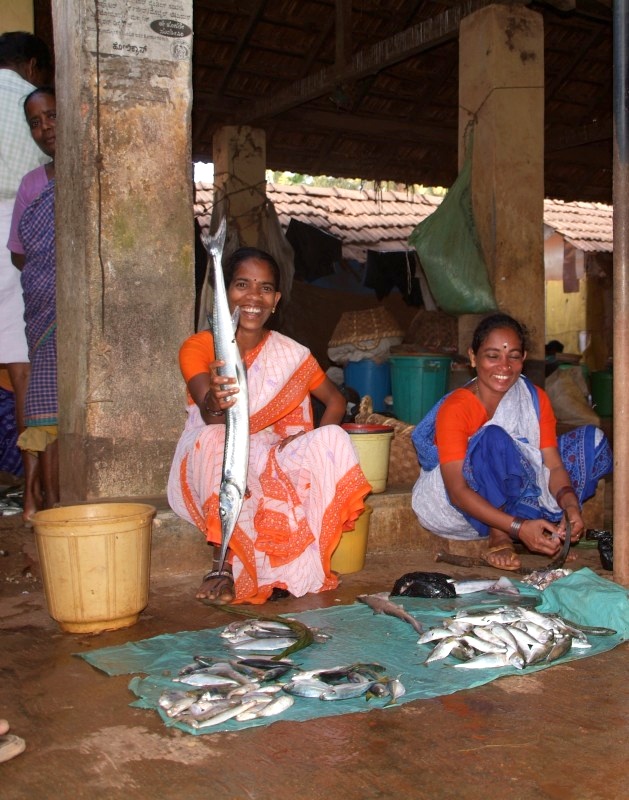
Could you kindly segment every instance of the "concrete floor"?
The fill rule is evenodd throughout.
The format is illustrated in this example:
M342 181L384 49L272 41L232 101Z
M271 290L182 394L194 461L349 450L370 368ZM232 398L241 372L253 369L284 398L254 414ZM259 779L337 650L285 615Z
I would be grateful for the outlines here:
M26 753L0 766L0 797L6 800L41 798L211 798L215 800L300 800L392 798L550 800L613 800L629 796L629 702L626 643L606 654L528 674L500 679L486 686L435 699L410 702L399 707L299 723L277 722L267 727L195 737L165 726L154 712L130 707L129 676L108 677L72 655L78 652L148 638L162 633L222 626L235 618L193 600L204 564L193 574L156 576L151 582L150 602L135 627L88 637L63 633L46 612L33 534L14 519L0 519L0 634L0 717L9 718L13 731L27 740ZM365 570L344 577L340 589L320 595L279 601L266 607L273 614L353 602L358 593L388 590L404 571L436 569L431 555L417 551L368 555ZM604 575L596 550L584 550L578 561ZM494 570L458 570L439 564L454 575L498 575ZM525 562L539 565L540 559L528 556Z

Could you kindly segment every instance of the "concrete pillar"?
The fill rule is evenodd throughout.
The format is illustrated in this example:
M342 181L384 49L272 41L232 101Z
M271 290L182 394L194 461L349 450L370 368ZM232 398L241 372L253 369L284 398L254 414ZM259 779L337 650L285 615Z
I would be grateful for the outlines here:
M533 341L529 358L543 359L545 339L543 233L544 168L544 57L543 20L540 14L520 6L492 5L469 15L461 21L459 40L459 102L460 164L463 157L466 137L473 128L472 195L476 224L499 309L512 314L528 326Z
M130 4L123 0L100 0L97 10L93 0L53 0L58 114L57 135L57 223L60 470L62 503L121 496L163 495L175 444L184 423L185 394L176 356L181 342L193 329L194 300L192 182L190 144L192 0L169 3L170 19L154 19L149 1Z
M260 247L265 240L264 222L266 218L262 211L266 202L266 139L264 131L246 126L226 126L217 130L213 138L214 184L216 196L226 203L229 226L236 230L241 246Z

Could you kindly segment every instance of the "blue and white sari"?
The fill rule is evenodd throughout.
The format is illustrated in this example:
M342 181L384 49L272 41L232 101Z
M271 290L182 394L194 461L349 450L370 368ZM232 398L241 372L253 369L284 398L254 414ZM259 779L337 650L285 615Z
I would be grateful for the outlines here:
M539 411L536 392L532 384L522 376L504 396L493 417L470 438L463 466L463 476L470 487L495 507L524 519L542 518L558 523L563 513L548 489L549 471L543 462L540 444ZM438 463L436 447L434 443L436 416L441 400L417 426L412 436L422 469L412 493L412 506L422 526L439 535L450 538L469 539L488 536L488 526L453 506L448 496ZM559 453L581 504L595 493L599 479L612 471L613 462L610 445L603 431L589 424L558 437Z

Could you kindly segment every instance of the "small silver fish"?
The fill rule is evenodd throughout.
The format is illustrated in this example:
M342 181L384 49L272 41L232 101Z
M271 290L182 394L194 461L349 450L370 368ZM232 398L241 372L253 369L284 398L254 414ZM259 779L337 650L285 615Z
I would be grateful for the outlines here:
M313 679L308 680L292 681L283 685L283 690L289 694L301 697L310 698L318 698L324 692L331 688L325 682Z
M263 717L267 717L276 715L282 713L294 704L294 697L287 694L284 694L272 700L273 701L261 709L258 716Z
M235 642L231 641L227 642L232 650L244 650L265 652L279 650L285 650L295 643L296 640L292 637L278 637L273 637L260 639L254 638Z
M520 595L519 590L508 577L502 575L498 580L492 579L473 579L462 581L454 581L453 583L457 596L484 591L493 594Z
M496 653L484 654L468 661L455 664L455 668L472 669L483 669L512 666L518 669L523 669L525 664L524 659L519 655L513 652L504 652L502 653Z
M200 729L216 725L233 718L256 705L256 700L250 700L243 703L239 703L234 706L223 711L205 720L200 720L196 719L192 721L192 727Z
M365 695L371 685L372 681L366 680L359 682L346 683L329 686L320 696L320 700L331 701L351 699Z

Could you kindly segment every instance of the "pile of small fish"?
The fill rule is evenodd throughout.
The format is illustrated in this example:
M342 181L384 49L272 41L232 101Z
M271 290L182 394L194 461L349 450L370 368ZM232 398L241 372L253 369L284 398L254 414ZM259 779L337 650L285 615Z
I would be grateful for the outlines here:
M424 663L428 664L452 656L460 661L454 667L468 669L484 669L510 666L520 669L533 665L553 662L567 653L572 648L591 648L585 631L595 635L609 635L615 632L608 629L579 626L556 615L547 615L519 606L499 608L487 613L483 611L475 613L462 609L453 617L445 618L438 627L431 628L420 636L418 644L435 643L435 647Z
M543 569L532 572L521 579L522 582L535 588L542 591L555 581L561 578L572 574L573 570L564 568L559 568L555 569Z
M292 706L296 697L318 699L328 701L349 699L364 696L368 700L372 698L386 698L390 705L406 692L400 680L384 675L385 667L379 664L363 663L301 671L291 659L256 654L249 657L235 653L235 658L221 659L211 656L195 656L193 662L183 667L173 681L181 684L181 689L168 689L161 694L158 703L168 716L195 729L201 729L218 725L231 719L241 722L280 714ZM291 629L289 620L284 623L266 618L240 621L228 625L221 633L231 650L269 651L289 649L300 635L300 631ZM324 636L320 631L312 631L315 639ZM284 683L279 680L291 673Z

